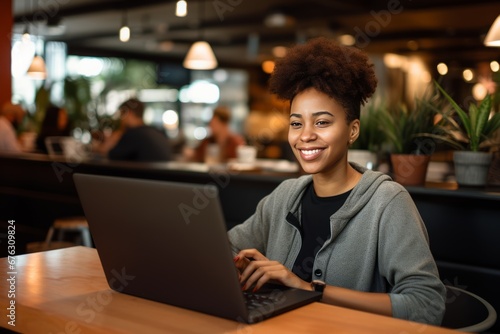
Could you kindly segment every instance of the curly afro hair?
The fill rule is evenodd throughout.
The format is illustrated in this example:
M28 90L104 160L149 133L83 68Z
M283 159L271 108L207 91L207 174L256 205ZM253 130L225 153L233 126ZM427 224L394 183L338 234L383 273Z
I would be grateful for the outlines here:
M305 44L295 46L289 50L287 56L277 61L269 82L270 91L282 99L291 101L299 93L309 88L314 88L339 102L346 109L346 117L348 122L360 117L360 108L374 92L377 84L373 67L366 54L357 48L340 45L323 37L319 37L311 40Z

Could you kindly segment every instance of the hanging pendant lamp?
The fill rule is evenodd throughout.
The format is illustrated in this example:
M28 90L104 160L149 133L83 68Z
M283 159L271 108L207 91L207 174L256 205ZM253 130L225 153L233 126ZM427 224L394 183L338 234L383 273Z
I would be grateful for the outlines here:
M196 70L208 70L216 68L218 64L215 56L211 47L208 42L204 41L197 41L192 45L185 58L183 64L185 68Z
M185 68L195 70L208 70L216 68L218 65L218 63L214 53L209 43L203 40L199 40L192 45L187 54L184 60L183 65Z
M37 80L43 80L47 78L47 74L45 62L43 58L36 53L26 73L30 78ZM31 42L31 38L29 32L28 25L26 25L25 32L23 35L24 42ZM31 11L33 11L33 5L31 2Z
M494 22L490 28L488 32L484 41L485 46L500 47L500 15L499 15Z
M39 80L43 80L46 79L47 75L46 67L44 59L40 56L39 55L35 55L31 64L27 71L27 75L33 79Z

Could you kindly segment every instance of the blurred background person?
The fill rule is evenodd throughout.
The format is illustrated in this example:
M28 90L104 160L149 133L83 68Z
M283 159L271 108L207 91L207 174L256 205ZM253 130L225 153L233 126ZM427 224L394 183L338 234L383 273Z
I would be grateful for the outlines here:
M123 134L125 130L124 123L119 120L116 121L117 126L113 126L108 128L104 130L100 130L96 131L92 134L92 150L96 158L106 158L110 150L117 145Z
M69 137L71 134L71 128L67 111L63 108L52 104L47 107L41 126L40 130L35 142L35 146L37 151L43 153L49 153L46 145L46 138L51 137Z
M230 109L224 106L220 106L214 109L212 118L209 124L211 135L200 142L200 143L195 150L194 156L194 160L200 162L207 162L207 158L219 162L226 162L230 159L237 157L237 147L241 145L245 145L245 139L240 135L231 131L230 127L231 115Z
M104 143L107 147L103 150L108 150L107 157L112 160L121 160L147 162L164 161L172 160L171 144L165 133L151 126L146 125L143 120L143 116L145 107L141 101L135 98L132 98L122 103L119 108L120 116L120 129L114 134ZM112 148L108 147L117 142Z
M0 113L0 152L16 153L20 153L23 151L22 146L18 138L17 133L18 128L22 122L25 115L23 108L19 105L8 102L2 106Z

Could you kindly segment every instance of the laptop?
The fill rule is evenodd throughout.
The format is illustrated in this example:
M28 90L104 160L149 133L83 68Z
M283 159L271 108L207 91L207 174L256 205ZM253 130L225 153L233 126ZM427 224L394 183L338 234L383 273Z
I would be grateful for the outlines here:
M87 147L81 142L72 137L68 136L50 136L45 139L45 145L47 152L51 158L64 157L66 160L76 162L82 161L84 159L89 157L88 147Z
M237 270L233 261L234 253L229 241L218 195L218 188L213 184L193 184L75 173L73 178L106 278L111 289L127 294L246 323L254 323L319 300L322 293L268 284L255 294L242 291Z

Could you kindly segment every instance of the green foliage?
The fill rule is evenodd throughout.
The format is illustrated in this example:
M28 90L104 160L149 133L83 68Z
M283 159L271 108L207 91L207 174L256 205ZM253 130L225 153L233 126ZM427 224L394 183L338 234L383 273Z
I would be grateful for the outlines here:
M385 132L388 144L390 144L392 153L403 154L431 154L426 149L427 147L425 138L427 133L433 133L435 129L434 119L436 114L436 108L442 104L434 90L427 90L422 98L416 98L414 106L411 110L406 106L402 104L396 108L391 110L387 109L380 115L380 122L381 126L380 130Z
M351 149L368 150L375 153L379 151L382 145L386 140L384 132L380 130L380 115L385 107L371 103L366 108L361 111L360 120L360 133L358 138L351 147Z
M90 83L89 79L82 77L73 78L67 77L64 81L64 94L65 102L64 107L67 109L69 117L70 117L74 125L82 125L79 123L86 123L87 119L88 103L92 100L90 88Z
M492 110L492 97L488 94L479 105L470 103L468 112L462 109L454 99L436 82L436 86L441 93L451 106L451 109L438 110L443 118L439 125L439 133L432 134L431 137L441 140L453 147L462 150L478 151L492 145L491 139L494 137L495 133L500 127L500 113L495 113L491 118L489 117ZM458 120L454 117L458 115Z
M45 85L41 85L36 92L35 97L35 112L32 119L33 125L33 129L36 133L40 131L41 125L45 116L45 112L50 103L50 98L51 90L49 86L48 89Z

